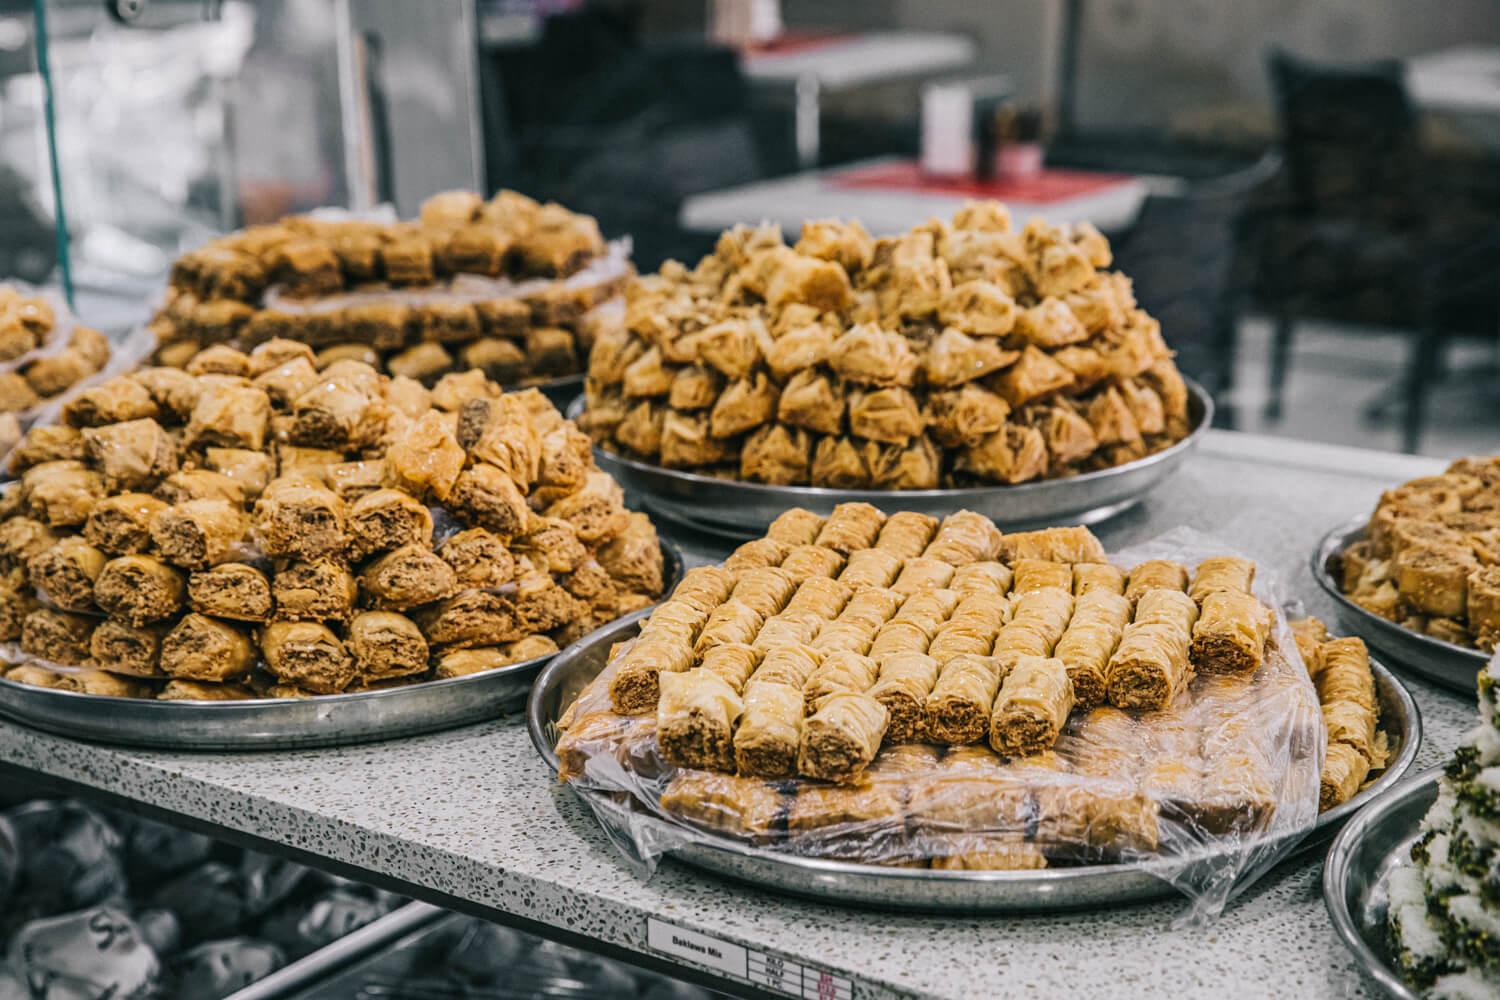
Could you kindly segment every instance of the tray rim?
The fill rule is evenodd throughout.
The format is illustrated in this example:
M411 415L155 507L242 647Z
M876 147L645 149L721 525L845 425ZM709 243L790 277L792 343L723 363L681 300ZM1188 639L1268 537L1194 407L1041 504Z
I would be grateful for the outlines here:
M345 705L376 706L386 702L404 703L420 690L429 700L448 692L478 691L538 671L560 654L561 650L480 673L421 682L413 685L382 690L316 695L306 699L253 698L230 701L161 701L61 690L23 684L0 677L0 718L70 738L119 746L199 752L235 752L344 746L436 732L472 723L458 720L450 725L424 726L414 732L389 734L375 731L356 737L332 737L325 742L311 736L278 746L273 743L273 737L212 743L174 743L169 739L144 738L112 730L105 714L113 704L128 705L132 714L140 713L167 735L173 720L182 720L184 712L214 724L232 724L245 716L278 722L278 717L307 714L309 705L333 711ZM79 706L98 705L101 719L94 727L68 726L44 717L46 712L17 707L17 700L44 706L50 703ZM686 573L685 556L675 542L658 534L664 562L663 600ZM647 614L655 604L604 624L586 636L608 629L624 618ZM503 697L504 704L518 700L514 694Z
M1174 890L1168 882L1152 874L1153 870L1171 870L1197 859L1193 857L1128 864L1099 864L1025 871L957 871L899 868L767 852L724 836L697 830L703 841L668 853L692 864L728 875L711 861L694 857L700 852L725 854L754 863L780 864L805 873L812 879L845 878L892 880L914 884L941 883L970 885L978 883L1040 887L1040 894L1049 896L1067 885L1117 879L1132 888L1119 894L1118 902L1142 901L1170 895ZM1379 685L1388 686L1407 713L1407 736L1399 753L1379 779L1345 803L1319 815L1308 829L1284 835L1301 841L1288 853L1289 858L1324 841L1348 818L1404 778L1414 762L1422 740L1421 710L1398 676L1372 657L1371 664ZM547 731L552 720L544 719L541 699L556 673L593 643L616 640L614 632L632 626L650 613L649 608L617 620L560 651L538 675L526 704L526 722L532 744L555 776L561 765ZM839 904L852 902L827 893L808 892L803 894ZM1151 880L1149 888L1135 885L1140 876ZM1070 904L1056 903L1048 909L1068 909ZM1256 843L1269 846L1275 838Z
M1472 660L1475 673L1484 668L1492 654L1419 633L1378 616L1349 599L1328 570L1327 563L1334 555L1340 555L1350 544L1364 539L1369 517L1360 516L1336 525L1321 537L1310 558L1310 568L1315 581L1338 606L1341 615L1348 615L1355 621L1362 623L1372 635L1387 636L1394 642L1408 641L1418 648L1427 648L1435 655ZM1447 672L1413 666L1395 657L1395 662L1427 679L1454 690L1473 691L1473 681L1462 685L1447 676Z
M1407 777L1359 812L1338 834L1329 849L1321 880L1325 906L1337 937L1352 954L1361 969L1397 1000L1420 1000L1399 974L1371 949L1359 932L1354 916L1348 909L1345 889L1352 872L1352 858L1358 846L1369 834L1370 828L1391 811L1435 786L1445 767L1440 764Z
M793 502L800 498L811 500L864 501L878 506L894 497L900 502L956 500L993 494L1010 497L1033 495L1061 485L1100 482L1169 462L1196 446L1212 423L1216 407L1211 394L1195 380L1182 376L1190 397L1201 410L1200 419L1183 439L1160 451L1126 463L1065 478L1022 483L915 490L842 489L792 485L784 486L708 476L684 470L672 469L628 457L594 443L596 462L600 455L640 476L655 476L678 480L688 487L712 487L737 489L756 497L773 502ZM575 420L586 408L584 395L580 394L566 407L565 416Z

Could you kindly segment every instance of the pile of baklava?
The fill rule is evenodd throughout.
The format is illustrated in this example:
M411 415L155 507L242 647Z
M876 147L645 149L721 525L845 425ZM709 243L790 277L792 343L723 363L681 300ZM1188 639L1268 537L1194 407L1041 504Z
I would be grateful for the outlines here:
M1361 539L1341 553L1334 568L1343 592L1364 609L1422 634L1490 652L1500 644L1500 456L1464 458L1454 462L1442 475L1413 480L1383 494Z
M1253 593L1254 563L1221 555L1189 565L1154 558L1125 570L1108 562L1098 540L1084 527L1004 535L983 516L963 511L941 520L908 511L887 516L865 504L844 504L826 518L795 509L777 518L766 537L740 547L721 567L693 568L564 715L558 748L562 777L587 784L597 774L633 773L636 793L665 815L719 832L821 856L956 868L1040 867L1050 862L1138 857L1266 831L1279 812L1314 816L1319 702L1306 674L1271 638L1276 614ZM1338 715L1354 738L1377 742L1374 699ZM612 758L621 768L589 769L594 757Z
M60 394L103 369L110 359L111 350L107 339L100 331L60 321L53 307L45 299L24 293L8 285L0 284L0 414L21 414Z
M223 343L245 349L273 338L293 339L314 347L324 362L348 356L431 385L445 373L477 368L504 385L532 384L581 371L597 329L618 324L623 309L615 298L630 270L625 248L605 242L594 219L553 204L540 204L515 192L502 191L487 203L474 193L454 191L429 198L416 221L391 223L298 217L233 233L179 258L173 267L167 299L151 323L158 339L157 363L180 366L202 347Z
M586 430L606 447L670 467L771 484L848 488L921 489L970 484L1012 484L1120 465L1167 447L1190 432L1189 393L1155 320L1136 305L1127 276L1107 270L1112 256L1106 238L1085 223L1060 229L1036 220L1015 231L1002 204L970 203L949 222L936 219L900 236L872 239L858 222L808 222L795 246L786 246L777 227L736 228L722 234L715 251L690 270L673 261L628 286L624 329L602 333L588 367Z
M246 354L220 344L198 354L184 368L150 367L91 386L65 405L60 423L32 428L12 455L0 529L0 636L40 662L12 669L8 679L101 694L195 700L302 696L374 689L473 673L543 655L619 615L652 603L663 589L661 548L649 518L626 511L620 486L593 464L589 440L535 390L506 394L479 371L445 377L432 389L345 358L320 369L306 344L273 338ZM56 671L44 664L83 666L83 671Z

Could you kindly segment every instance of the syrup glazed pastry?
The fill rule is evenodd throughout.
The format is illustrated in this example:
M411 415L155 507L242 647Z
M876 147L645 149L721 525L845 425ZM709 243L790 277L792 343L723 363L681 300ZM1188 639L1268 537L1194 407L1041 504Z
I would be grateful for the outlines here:
M558 744L562 778L589 784L583 764L597 754L616 759L631 782L619 787L666 816L775 848L876 863L965 868L1014 867L1158 856L1225 838L1259 836L1282 814L1315 816L1321 776L1328 806L1343 792L1345 747L1374 768L1384 767L1384 736L1378 735L1368 661L1349 640L1331 640L1318 655L1312 679L1287 653L1293 641L1271 642L1278 620L1253 592L1254 564L1231 556L1113 566L1088 529L1067 528L1003 535L987 519L967 511L939 520L848 502L826 517L790 509L718 567L693 568L566 711ZM1320 698L1329 742L1324 775L1317 774Z
M64 309L61 314L47 299L0 282L0 414L22 415L100 372L110 361L111 351L107 338L97 330L77 325ZM0 446L0 455L9 449Z
M628 284L623 325L600 336L590 360L582 425L602 446L667 466L769 484L892 490L1017 483L1116 466L1166 448L1189 433L1188 392L1154 319L1137 307L1128 277L1112 271L1109 243L1087 223L1059 229L1036 220L1015 231L1003 206L992 202L969 204L950 221L934 220L899 236L872 239L858 222L812 222L790 248L776 227L737 227L722 234L714 252L690 270L674 261Z
M1500 648L1500 455L1458 459L1441 475L1413 480L1383 494L1366 527L1365 537L1342 552L1333 570L1343 592L1364 609L1420 633L1487 652Z
M580 371L599 332L619 327L624 312L618 294L630 272L626 245L606 244L594 219L553 204L540 204L515 192L502 191L487 203L472 193L456 191L438 194L423 204L419 219L406 222L332 221L300 216L230 234L179 258L174 264L167 300L150 323L157 339L156 362L161 365L250 379L274 397L295 398L317 381L317 372L340 360L353 360L431 385L447 373L472 371L505 385L530 385ZM243 352L274 337L307 345L306 355L285 354L247 365Z
M621 488L594 465L589 440L536 390L507 394L477 373L443 379L432 391L347 358L333 363L299 395L269 392L244 374L307 359L306 345L272 340L245 355L223 346L189 372L151 367L101 384L64 412L74 423L32 428L11 461L20 480L0 486L0 641L20 642L23 652L58 668L95 666L140 681L119 691L187 700L206 687L273 697L304 697L466 675L546 655L613 618L655 602L664 587L660 542L649 517L625 510ZM791 586L778 578L748 576L743 593L759 622ZM849 544L862 544L869 526L850 525Z

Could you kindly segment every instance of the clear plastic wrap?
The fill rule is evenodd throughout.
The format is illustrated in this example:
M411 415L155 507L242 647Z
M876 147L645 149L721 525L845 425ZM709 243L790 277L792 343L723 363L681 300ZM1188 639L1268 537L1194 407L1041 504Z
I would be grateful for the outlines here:
M657 713L623 716L614 711L609 688L629 643L621 645L560 721L561 776L584 796L624 855L647 872L671 849L726 838L769 852L887 866L998 870L1087 865L1134 865L1169 882L1191 900L1183 922L1211 921L1232 897L1289 852L1317 818L1324 742L1318 698L1283 616L1277 583L1262 571L1252 588L1271 625L1258 668L1243 674L1197 672L1162 710L1125 710L1107 705L1074 709L1053 746L1026 756L1003 758L984 740L947 746L887 741L869 766L837 781L767 778L675 767L659 745ZM1191 529L1180 529L1111 557L1123 570L1154 558L1194 566L1232 549ZM1193 599L1179 591L1170 599L1147 600L1143 627L1159 631ZM1061 667L1061 661L1021 656L1031 684ZM963 653L943 665L973 673L985 658ZM1160 639L1188 650L1191 636L1179 630Z

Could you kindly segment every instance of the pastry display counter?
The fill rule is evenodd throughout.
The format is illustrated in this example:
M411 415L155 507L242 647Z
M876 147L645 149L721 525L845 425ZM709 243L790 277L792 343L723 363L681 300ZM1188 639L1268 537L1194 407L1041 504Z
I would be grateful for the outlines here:
M1044 916L959 917L882 913L804 903L666 864L646 883L622 862L585 806L557 781L533 750L519 713L489 723L416 739L331 750L228 755L135 752L77 743L8 724L0 725L0 764L48 776L83 794L125 800L409 893L673 971L733 994L859 997L914 996L965 997L991 991L999 981L1042 995L1199 995L1228 983L1253 984L1266 995L1329 997L1377 995L1336 940L1318 892L1323 843L1286 859L1206 929L1170 930L1183 901ZM1442 462L1213 431L1177 474L1142 505L1094 529L1112 551L1184 525L1230 540L1275 573L1311 613L1331 618L1333 604L1312 581L1307 557L1328 527L1368 510L1381 489L1442 470ZM1404 673L1421 711L1427 736L1416 766L1437 764L1472 723L1472 702ZM728 547L706 536L677 535L691 563L720 559Z

